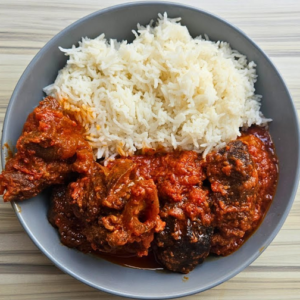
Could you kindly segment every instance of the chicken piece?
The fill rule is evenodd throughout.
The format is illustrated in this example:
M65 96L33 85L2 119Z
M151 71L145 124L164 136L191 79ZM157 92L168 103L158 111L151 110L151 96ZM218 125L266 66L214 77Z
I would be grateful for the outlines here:
M22 134L17 143L17 152L13 158L9 159L3 172L0 176L0 194L4 194L4 201L21 200L27 199L36 195L45 188L54 184L63 184L72 173L89 174L94 163L92 150L88 143L84 140L83 133L83 128L78 124L67 114L63 110L57 101L51 97L46 97L34 110L28 117L23 129Z
M213 203L213 211L215 218L215 232L212 241L212 245L211 252L220 255L226 255L231 253L237 249L244 241L244 237L247 231L253 229L253 223L256 217L256 195L258 188L258 174L254 163L249 153L247 145L239 140L237 140L230 143L224 148L216 152L213 152L207 155L207 175L211 184Z

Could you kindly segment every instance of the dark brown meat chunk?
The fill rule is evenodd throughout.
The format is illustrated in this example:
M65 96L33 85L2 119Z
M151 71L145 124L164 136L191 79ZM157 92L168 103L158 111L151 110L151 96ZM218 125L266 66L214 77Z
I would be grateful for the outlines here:
M237 140L229 143L226 147L217 152L213 152L207 156L207 172L208 178L211 184L213 203L213 211L215 218L215 233L212 240L212 247L211 252L218 254L226 255L237 249L243 241L246 232L252 229L256 213L255 209L256 205L256 194L258 186L258 178L257 171L248 150L248 146L241 141Z
M4 195L4 201L21 200L27 199L36 195L45 188L52 185L64 183L70 174L75 173L85 174L89 173L94 163L92 149L83 137L83 128L78 124L67 114L62 109L57 100L51 97L46 97L34 110L28 117L23 129L22 134L17 143L17 153L13 158L9 159L2 174L0 176L0 193Z
M209 255L211 239L213 231L212 227L203 226L200 220L191 221L189 218L184 218L183 221L170 216L166 220L166 226L164 230L156 234L156 236L154 249L157 259L168 269L175 272L188 273L194 269L199 264L203 262L205 258Z
M82 232L85 226L84 221L76 217L70 204L70 196L67 190L67 186L60 186L53 188L52 192L51 201L51 205L48 213L48 217L49 221L54 227L58 229L59 234L61 242L68 247L72 248L76 248L83 252L90 252L92 249L85 236Z

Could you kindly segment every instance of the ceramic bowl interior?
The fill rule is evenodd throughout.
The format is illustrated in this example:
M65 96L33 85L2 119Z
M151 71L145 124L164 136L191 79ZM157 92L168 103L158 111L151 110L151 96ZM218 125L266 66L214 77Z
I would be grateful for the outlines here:
M249 60L256 62L259 79L256 85L257 93L263 95L262 112L274 120L270 125L270 131L275 144L280 164L280 173L276 196L261 226L240 249L228 257L210 258L187 275L188 281L182 274L126 268L63 246L60 242L57 232L47 221L47 214L49 202L49 192L45 192L30 200L13 205L20 221L29 235L35 243L59 268L83 282L98 289L119 295L144 299L157 299L179 297L203 291L224 282L242 270L255 260L274 238L283 224L292 205L299 179L299 134L297 118L294 106L285 84L272 63L253 41L235 27L212 15L194 8L176 4L155 2L149 2L125 4L99 11L76 22L51 39L31 62L20 79L11 98L5 119L1 146L7 141L10 145L15 145L27 116L44 96L42 89L53 82L59 70L65 65L67 58L57 47L69 48L84 36L94 38L104 32L107 38L126 39L130 41L134 38L131 30L136 28L137 23L146 25L160 13L167 12L169 17L182 17L182 24L187 26L193 37L206 33L214 41L221 40L229 42L231 46L247 56ZM6 152L2 151L2 162L4 166Z

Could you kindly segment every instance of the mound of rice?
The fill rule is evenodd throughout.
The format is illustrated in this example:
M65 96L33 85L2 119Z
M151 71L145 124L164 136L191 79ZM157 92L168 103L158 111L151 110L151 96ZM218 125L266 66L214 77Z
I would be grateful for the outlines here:
M230 47L226 42L214 42L200 36L193 39L190 35L188 29L180 24L180 18L170 19L165 15L159 15L156 26L151 23L145 27L138 25L138 31L133 31L135 38L131 44L126 41L106 40L104 34L94 39L83 38L78 47L73 46L71 50L59 48L69 57L67 64L59 73L54 83L44 89L46 93L59 99L66 110L75 112L76 118L85 126L87 139L95 150L97 158L113 156L117 153L125 155L134 153L137 149L163 147L168 148L192 150L206 154L213 149L218 149L241 134L238 128L267 122L260 112L260 96L254 94L254 83L257 77L254 62L248 63L246 57Z

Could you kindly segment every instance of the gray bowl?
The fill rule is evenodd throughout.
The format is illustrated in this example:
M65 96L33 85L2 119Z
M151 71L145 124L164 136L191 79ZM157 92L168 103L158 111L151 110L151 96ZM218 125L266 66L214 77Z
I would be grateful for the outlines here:
M17 85L9 103L3 128L2 145L6 142L15 145L27 116L44 96L42 89L55 80L58 70L65 65L67 57L59 51L58 46L68 48L75 44L84 36L93 38L104 32L108 38L133 40L131 30L136 28L137 22L146 25L160 13L167 12L169 17L182 17L182 24L187 26L192 36L206 33L213 40L223 40L228 42L236 49L257 63L258 81L256 85L257 93L263 95L262 111L267 117L271 117L273 121L270 126L270 131L275 143L280 165L280 177L275 198L261 226L239 250L227 257L209 258L188 275L188 280L184 280L183 275L179 274L126 268L92 256L86 255L61 245L56 230L47 222L49 195L45 193L27 201L13 205L19 219L27 233L43 253L60 269L92 287L114 294L142 299L157 299L178 297L200 292L213 287L231 278L253 262L271 242L282 226L291 208L298 184L299 174L299 130L296 112L290 95L282 79L272 63L259 47L239 30L226 22L210 14L197 9L177 4L158 2L124 4L96 12L72 24L49 41L35 57L24 72ZM6 153L2 151L2 163L4 166Z

